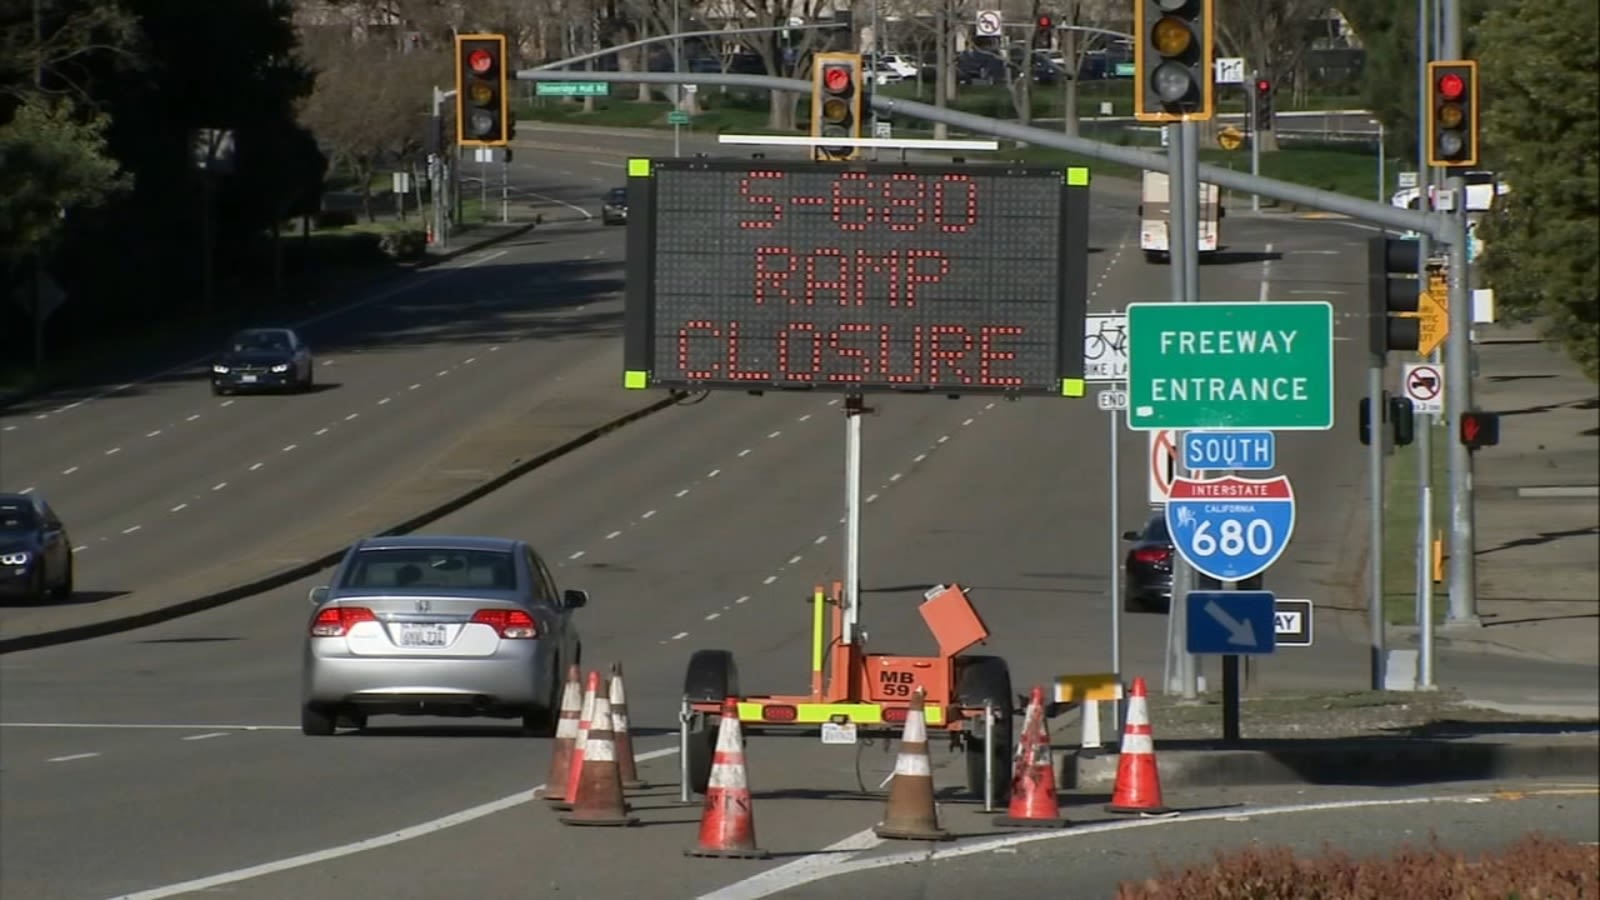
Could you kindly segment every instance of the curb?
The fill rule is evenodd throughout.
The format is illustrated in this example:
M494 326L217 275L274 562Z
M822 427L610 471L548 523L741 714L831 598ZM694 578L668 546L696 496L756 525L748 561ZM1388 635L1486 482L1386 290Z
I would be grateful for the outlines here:
M408 271L417 271L431 268L441 263L453 260L464 254L490 247L527 233L539 223L525 223L464 246L433 255L425 255ZM31 385L22 389L11 391L0 390L0 411L20 402L28 401L64 387L64 379L54 379ZM392 271L391 275L401 274ZM385 277L380 274L377 278Z
M1450 781L1476 781L1523 777L1600 777L1600 753L1591 739L1511 742L1385 739L1311 745L1284 742L1255 749L1170 750L1158 752L1157 768L1163 787L1200 787L1307 784L1396 785ZM1115 783L1119 754L1068 753L1062 764L1063 785L1070 788L1111 790Z
M73 642L139 628L207 610L278 588L327 568L340 560L348 547L341 547L320 557L259 579L199 597L128 616L9 638L0 639L0 655L25 650ZM669 395L646 406L596 427L558 446L516 464L499 475L377 534L382 537L406 534L460 509L532 471L574 451L611 432L676 404L677 397Z

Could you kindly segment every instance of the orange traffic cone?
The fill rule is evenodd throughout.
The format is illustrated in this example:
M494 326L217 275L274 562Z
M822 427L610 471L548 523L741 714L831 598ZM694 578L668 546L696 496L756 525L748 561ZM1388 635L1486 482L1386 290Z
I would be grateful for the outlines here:
M563 690L549 773L546 780L543 796L548 799L561 795L566 785L581 712L581 673L578 666L574 665L569 667Z
M1115 813L1161 813L1169 811L1163 804L1148 710L1146 684L1142 677L1135 677L1131 688L1113 795L1105 810Z
M577 731L565 781L559 788L549 787L545 796L556 810L568 810L572 808L572 799L575 795L582 769L582 762L587 746L587 737L599 688L599 672L591 671L588 676L583 698Z
M752 801L745 770L742 735L735 700L728 698L724 703L712 767L705 796L697 844L684 852L687 856L746 859L766 859L770 854L756 846Z
M938 841L953 839L953 835L939 827L932 780L924 709L925 691L919 686L913 694L905 721L894 773L892 777L885 819L872 829L879 838Z
M1038 828L1060 828L1068 824L1061 816L1057 796L1048 728L1045 720L1042 688L1034 686L1026 712L1021 744L1012 782L1010 803L1006 815L995 819L995 825L1009 827Z
M564 824L585 826L630 826L639 824L639 818L629 815L623 796L622 783L617 765L608 698L598 695L594 702L590 726L587 733L579 780L571 798L571 812L558 818Z
M617 763L623 787L627 789L635 789L647 786L638 776L631 738L621 663L613 663L609 683L609 702Z

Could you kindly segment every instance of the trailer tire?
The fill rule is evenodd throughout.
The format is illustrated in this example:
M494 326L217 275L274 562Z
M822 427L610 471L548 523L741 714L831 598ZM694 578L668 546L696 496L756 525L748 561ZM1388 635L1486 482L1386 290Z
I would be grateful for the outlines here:
M737 670L732 654L725 650L698 650L690 657L684 680L683 695L689 702L722 704L726 698L739 696ZM695 793L704 794L708 788L721 716L693 712L690 719L686 762L689 786Z
M957 657L956 700L959 705L970 708L982 707L987 700L998 714L993 729L994 742L993 793L996 803L1006 802L1009 794L1013 759L1015 700L1008 666L1002 658L990 656ZM981 724L964 738L967 789L980 800L984 793L985 757L987 750Z

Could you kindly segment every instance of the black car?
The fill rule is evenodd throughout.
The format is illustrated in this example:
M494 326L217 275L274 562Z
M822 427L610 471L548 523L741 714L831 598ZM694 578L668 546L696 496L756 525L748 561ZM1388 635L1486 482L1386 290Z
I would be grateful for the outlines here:
M627 220L628 208L627 188L623 187L611 189L607 194L603 203L601 213L603 225L625 224Z
M1149 517L1142 530L1123 532L1122 539L1133 542L1125 558L1124 609L1129 612L1147 611L1154 612L1167 612L1170 608L1172 585L1172 567L1174 548L1168 532L1164 514L1159 513Z
M22 596L33 602L69 599L73 592L73 569L72 544L63 524L45 501L33 494L0 494L0 595Z
M236 332L212 366L212 392L217 395L254 390L275 390L308 391L314 384L314 361L310 350L291 328L256 328Z

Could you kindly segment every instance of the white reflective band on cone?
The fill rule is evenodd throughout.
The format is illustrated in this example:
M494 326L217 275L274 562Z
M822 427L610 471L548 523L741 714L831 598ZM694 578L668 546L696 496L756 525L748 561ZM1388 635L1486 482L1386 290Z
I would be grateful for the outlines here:
M1134 698L1129 703L1125 725L1150 725L1147 704L1143 698Z
M930 761L925 753L910 754L902 752L897 760L894 775L931 777Z
M608 739L592 739L587 742L583 761L614 762L613 742Z
M714 766L708 781L708 788L718 788L726 790L742 790L746 788L744 767L720 763Z
M906 720L902 738L902 742L926 743L927 739L926 727L922 713L918 712L909 713Z
M1150 734L1127 734L1124 738L1121 752L1125 754L1153 754L1153 740Z
M556 735L557 739L564 738L575 739L578 735L578 720L568 717L564 717L559 720Z

